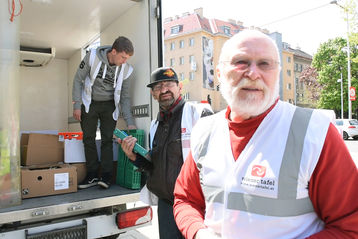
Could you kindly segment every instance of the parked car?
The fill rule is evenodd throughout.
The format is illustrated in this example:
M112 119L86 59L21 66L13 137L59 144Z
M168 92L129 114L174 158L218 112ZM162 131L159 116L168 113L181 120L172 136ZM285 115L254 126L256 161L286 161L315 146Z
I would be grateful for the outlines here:
M342 130L343 139L346 140L351 137L356 140L358 140L358 120L356 119L336 119L336 126Z

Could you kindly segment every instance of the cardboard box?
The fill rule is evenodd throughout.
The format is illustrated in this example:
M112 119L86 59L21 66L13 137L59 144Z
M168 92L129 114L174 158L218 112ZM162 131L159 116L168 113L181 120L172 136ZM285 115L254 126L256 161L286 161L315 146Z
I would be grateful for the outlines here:
M84 150L84 147L82 139L64 139L64 162L67 163L82 163L86 162ZM113 161L117 161L118 159L118 147L120 147L117 142L113 141ZM101 152L101 140L96 140L96 147L97 149L98 159L100 162Z
M34 197L51 195L75 192L77 191L77 176L76 167L72 166L68 164L54 164L52 165L35 166L23 167L21 170L21 183L22 198L30 198Z
M85 179L87 173L86 164L84 163L74 163L69 165L76 167L77 175L77 182L80 183Z
M21 165L26 166L35 165L50 164L54 163L63 162L64 156L64 149L63 142L58 141L58 135L45 134L29 133L23 133L21 136Z

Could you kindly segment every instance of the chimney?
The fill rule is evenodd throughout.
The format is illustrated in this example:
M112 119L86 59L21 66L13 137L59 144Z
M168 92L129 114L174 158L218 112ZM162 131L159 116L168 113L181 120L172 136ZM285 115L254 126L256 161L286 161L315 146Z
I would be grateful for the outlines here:
M236 21L233 19L228 19L228 22L232 24L235 24L236 26Z
M171 22L173 20L172 17L168 17L164 19L164 23Z
M242 26L243 26L243 22L238 20L236 23L237 25Z
M262 32L266 34L269 34L270 33L268 29L264 28L266 29L262 29Z
M202 19L203 17L203 8L201 7L199 8L194 9L194 13L198 14Z

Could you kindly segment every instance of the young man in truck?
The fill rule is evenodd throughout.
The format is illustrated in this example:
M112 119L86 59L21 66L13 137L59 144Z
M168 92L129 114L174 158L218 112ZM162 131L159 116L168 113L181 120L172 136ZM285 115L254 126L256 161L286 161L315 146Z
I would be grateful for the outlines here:
M112 177L113 159L113 133L121 110L128 127L128 129L136 129L131 111L131 105L129 91L130 83L133 79L133 67L126 62L134 54L134 49L131 41L127 37L119 36L114 42L112 46L102 46L88 52L80 64L74 79L72 97L73 95L73 117L80 122L83 133L83 140L85 153L87 173L86 179L77 186L81 189L87 188L98 184L103 188L107 189L110 185ZM96 145L96 135L98 119L100 123L101 143L101 159L99 163L98 159ZM99 171L101 171L101 177L99 177Z

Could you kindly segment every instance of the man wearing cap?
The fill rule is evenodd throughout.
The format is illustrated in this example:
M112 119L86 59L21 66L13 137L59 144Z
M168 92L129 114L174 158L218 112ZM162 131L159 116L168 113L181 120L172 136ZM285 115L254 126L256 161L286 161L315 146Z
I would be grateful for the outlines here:
M126 62L134 54L134 49L131 41L127 37L119 36L111 46L101 46L88 52L80 64L75 76L73 83L73 117L81 123L81 128L83 132L83 139L86 162L87 174L85 179L79 183L78 188L83 189L97 185L105 189L109 188L112 179L113 159L113 134L120 112L121 111L129 129L136 129L131 111L130 95L129 94L130 83L133 79L133 67ZM98 125L98 121L100 121L101 145L101 162L98 161L96 145L96 133ZM99 172L101 172L101 178L97 177Z
M151 90L152 97L159 102L160 111L156 119L152 121L150 129L150 138L151 160L150 162L138 154L132 152L136 139L130 135L123 140L118 140L129 159L141 170L148 172L147 183L141 193L141 200L153 205L153 201L148 200L146 193L148 188L158 199L158 210L159 232L161 239L169 238L167 239L184 238L178 229L174 220L172 205L173 207L174 198L173 194L175 182L190 148L190 136L192 128L197 120L201 117L213 114L211 108L208 104L198 104L187 102L181 97L181 85L178 81L177 75L172 68L164 67L151 72L151 83L147 85Z

